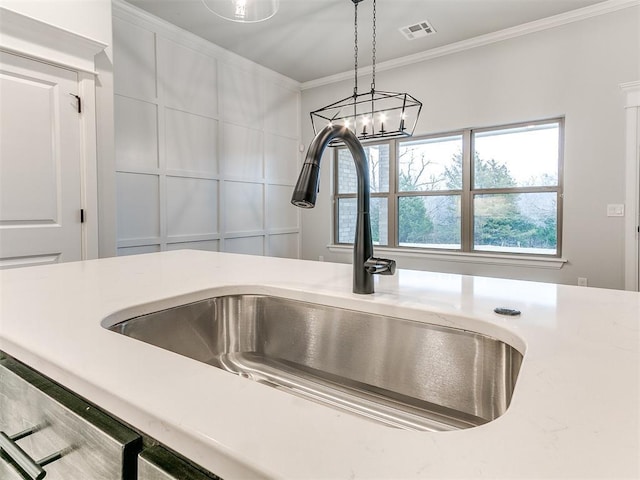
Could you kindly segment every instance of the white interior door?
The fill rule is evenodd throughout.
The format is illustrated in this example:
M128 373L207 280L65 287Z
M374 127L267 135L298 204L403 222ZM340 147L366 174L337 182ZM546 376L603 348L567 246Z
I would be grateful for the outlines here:
M78 77L76 72L0 51L0 268L78 260L82 259L81 226L81 176L80 123L78 109Z

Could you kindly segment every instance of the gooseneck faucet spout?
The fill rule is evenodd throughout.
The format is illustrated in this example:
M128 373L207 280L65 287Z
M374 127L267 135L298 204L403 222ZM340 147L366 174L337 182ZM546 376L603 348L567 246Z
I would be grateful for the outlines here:
M357 175L357 210L356 231L354 243L353 272L353 292L359 294L369 294L374 293L373 274L391 275L395 274L395 261L373 257L373 245L372 240L369 208L370 204L370 186L368 164L364 150L360 142L350 129L339 125L329 125L318 133L310 145L291 199L293 205L303 208L314 208L316 200L318 187L321 157L326 147L333 139L341 139L349 149L355 164Z

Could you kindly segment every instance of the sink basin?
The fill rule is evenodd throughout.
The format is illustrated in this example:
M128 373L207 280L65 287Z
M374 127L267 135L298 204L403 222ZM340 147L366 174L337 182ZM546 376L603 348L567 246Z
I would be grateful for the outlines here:
M475 427L494 420L505 412L510 402L523 356L514 348L499 340L474 332L271 296L242 294L216 297L136 317L108 327L113 331L270 386L395 427L416 430L443 431Z

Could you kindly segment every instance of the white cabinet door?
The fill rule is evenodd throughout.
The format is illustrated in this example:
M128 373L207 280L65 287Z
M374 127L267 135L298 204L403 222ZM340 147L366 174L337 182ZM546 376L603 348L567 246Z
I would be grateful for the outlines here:
M78 110L78 78L75 72L11 54L0 52L0 268L78 260L82 257L80 208L81 204L81 166L80 121Z

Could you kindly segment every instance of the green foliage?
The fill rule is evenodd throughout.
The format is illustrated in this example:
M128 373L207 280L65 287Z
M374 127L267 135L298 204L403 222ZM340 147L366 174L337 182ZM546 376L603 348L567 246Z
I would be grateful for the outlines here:
M555 210L549 209L536 218L532 218L521 210L518 201L521 194L476 195L474 214L474 243L478 246L490 246L528 248L544 248L555 249L557 245L557 227ZM493 159L482 159L475 152L473 168L474 188L510 188L518 185L506 165L500 164ZM462 182L462 153L455 155L451 166L445 168L444 178L449 189L456 189ZM553 184L555 179L549 176L542 184Z
M380 224L379 226L380 212L379 203L374 201L370 203L370 214L371 230L372 240L374 244L379 244L380 240Z
M433 232L434 228L433 222L427 213L427 210L423 198L419 197L401 197L398 212L398 226L399 230L398 234L400 243L412 243L423 244L428 242L428 236ZM414 175L411 174L411 169L399 171L399 191L413 191L418 190L418 183L420 174Z
M498 164L494 159L484 160L480 158L476 153L474 160L474 184L475 188L504 188L515 187L518 183L513 178L507 166L503 164Z
M499 163L493 159L485 160L480 158L476 151L474 155L474 188L507 188L516 186L517 183L511 174L507 166ZM453 156L453 161L451 166L445 167L444 175L447 188L454 190L459 189L462 184L462 151Z
M426 208L422 197L403 197L400 199L399 214L399 243L427 243L429 234L433 233L434 227L433 222L427 214Z
M514 216L476 218L474 237L476 245L527 248L540 248L555 249L557 244L555 218L547 217L542 225L537 224L518 213Z

